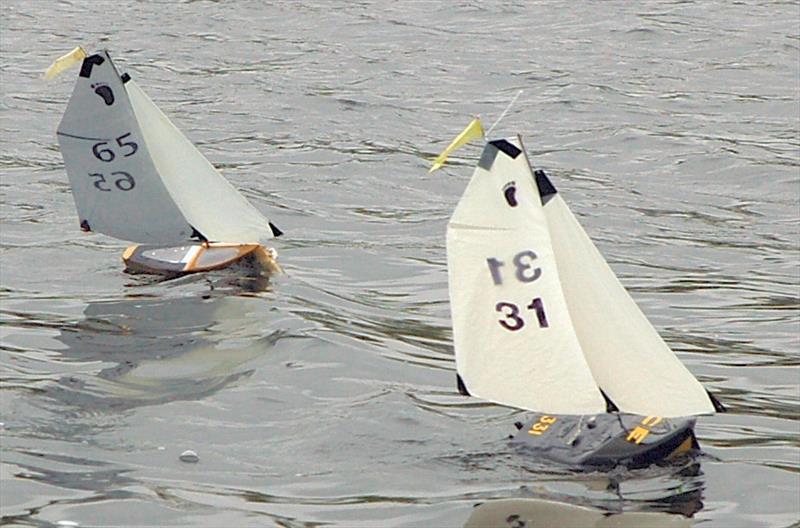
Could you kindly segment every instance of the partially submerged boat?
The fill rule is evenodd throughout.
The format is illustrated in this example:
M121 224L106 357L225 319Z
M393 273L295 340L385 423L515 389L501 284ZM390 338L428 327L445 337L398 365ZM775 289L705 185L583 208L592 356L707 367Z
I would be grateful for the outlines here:
M46 76L53 77L73 63L82 62L71 98L56 133L75 201L81 229L140 244L129 247L122 256L129 271L172 275L223 268L232 264L245 262L267 272L279 271L275 251L264 244L282 233L234 188L158 108L127 73L120 74L105 50L88 56L80 47L53 63Z
M699 448L693 432L696 416L725 410L675 356L631 298L543 170L532 171L520 136L487 142L472 177L447 226L447 257L458 391L500 404L536 412L526 423L520 423L512 441L546 459L575 466L608 467L619 465L642 467ZM474 121L434 163L440 166L454 145L483 135L482 127Z

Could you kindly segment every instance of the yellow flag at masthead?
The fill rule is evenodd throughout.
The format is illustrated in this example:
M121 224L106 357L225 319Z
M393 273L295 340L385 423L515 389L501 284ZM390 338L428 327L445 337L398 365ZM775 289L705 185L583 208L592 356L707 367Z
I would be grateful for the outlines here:
M51 80L67 69L71 67L75 64L82 61L87 55L82 47L78 46L68 53L56 59L44 73L44 79Z
M484 130L479 118L475 118L450 144L433 162L433 164L429 172L432 172L442 167L451 153L473 139L484 138Z

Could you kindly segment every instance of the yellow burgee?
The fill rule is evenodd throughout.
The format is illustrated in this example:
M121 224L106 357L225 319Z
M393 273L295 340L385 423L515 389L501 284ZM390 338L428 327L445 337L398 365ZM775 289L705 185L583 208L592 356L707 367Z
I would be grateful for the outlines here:
M475 118L450 144L434 161L429 173L434 171L442 167L451 153L473 139L484 138L484 130L479 118Z
M44 73L44 79L51 80L67 69L71 67L75 64L81 62L87 55L82 47L78 46L68 53L56 59Z

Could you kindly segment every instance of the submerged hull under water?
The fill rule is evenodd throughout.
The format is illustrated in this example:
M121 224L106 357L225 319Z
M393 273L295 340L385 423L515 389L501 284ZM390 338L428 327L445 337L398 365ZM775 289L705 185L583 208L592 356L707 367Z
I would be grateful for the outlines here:
M621 413L607 413L594 415L554 415L536 414L524 423L517 421L518 432L511 437L512 444L528 454L561 464L588 469L606 470L618 466L634 469L665 462L680 456L700 452L694 433L695 418L667 418Z
M239 265L269 274L280 272L281 269L277 263L275 250L255 243L245 244L217 243L200 243L175 246L134 245L127 248L123 254L122 258L126 266L126 271L133 273L145 273L172 276L215 270Z

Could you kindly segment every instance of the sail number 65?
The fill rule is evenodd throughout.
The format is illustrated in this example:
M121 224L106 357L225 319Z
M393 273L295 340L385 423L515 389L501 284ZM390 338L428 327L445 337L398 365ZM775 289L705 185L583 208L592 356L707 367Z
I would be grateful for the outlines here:
M133 177L129 173L122 171L115 171L110 174L114 178L113 183L116 188L122 191L130 191L135 187L136 183ZM93 185L99 190L105 192L109 192L113 190L110 186L110 182L106 180L105 175L101 173L90 173L89 176L94 178Z
M109 146L109 142L103 141L93 145L92 150L95 157L101 161L109 163L117 157L115 153ZM121 155L124 157L130 157L138 151L138 144L132 141L126 140L131 134L130 132L122 135L116 138L117 145L122 149L128 150Z

